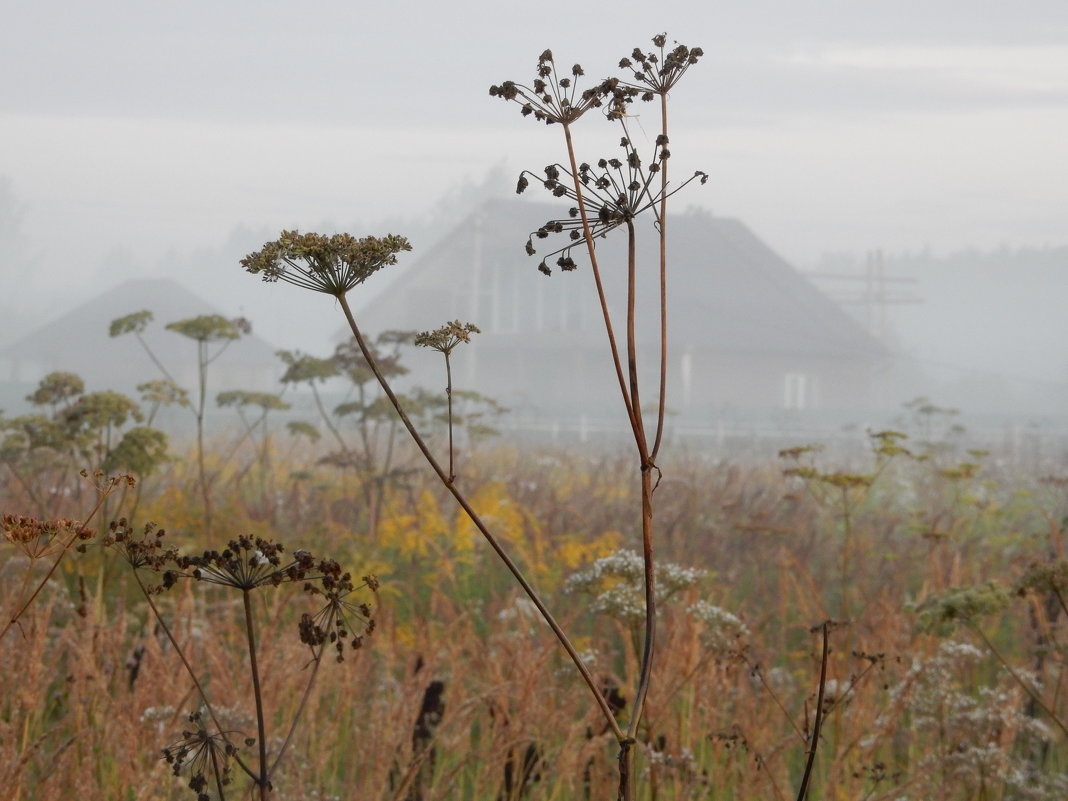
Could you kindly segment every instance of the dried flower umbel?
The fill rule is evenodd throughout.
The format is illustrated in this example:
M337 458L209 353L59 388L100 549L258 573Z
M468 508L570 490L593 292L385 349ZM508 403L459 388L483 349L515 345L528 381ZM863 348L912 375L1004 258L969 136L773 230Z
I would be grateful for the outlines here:
M146 523L141 530L140 535L135 535L126 518L109 523L109 529L102 542L105 547L110 547L117 551L133 570L144 568L163 574L164 585L168 588L174 584L174 571L168 569L178 558L177 548L165 544L166 530L159 527L153 522ZM165 587L152 587L150 591L157 595Z
M396 264L398 253L412 250L407 238L390 234L382 238L371 236L358 239L348 234L323 235L314 233L301 233L294 231L282 231L279 239L265 244L260 250L241 259L241 264L249 273L262 275L265 281L281 280L311 290L339 297L360 284L383 267Z
M136 483L130 475L108 476L99 470L90 473L82 469L81 476L92 483L97 491L97 500L90 512L80 523L68 520L47 520L6 514L0 523L4 533L4 539L22 549L32 564L38 559L54 555L52 563L34 589L4 623L0 631L0 643L10 629L19 624L20 619L54 575L65 555L73 548L84 552L86 540L94 536L88 525L104 506L112 491L121 486L132 486ZM22 597L29 585L30 574L28 569L18 595Z
M5 540L19 548L30 560L37 560L67 548L75 541L84 541L94 537L94 532L73 519L45 520L17 515L4 514L0 520L0 529Z
M225 787L231 782L231 760L252 780L260 799L267 799L276 767L289 746L321 664L324 645L331 643L336 651L336 661L343 661L346 646L355 651L375 628L372 605L352 598L359 589L378 590L375 576L365 576L358 587L334 559L317 558L302 548L291 553L280 543L247 534L232 538L222 550L209 549L198 554L182 555L174 545L164 544L165 531L151 522L137 532L125 519L113 522L103 544L117 550L130 567L152 611L193 682L204 711L189 715L194 728L182 732L181 738L162 753L177 775L188 767L191 773L189 785L199 799L209 798L209 780L213 781L218 800L225 799ZM256 768L242 757L231 731L224 728L197 671L169 627L154 598L186 579L241 593L243 612L242 628L247 647L249 676L256 713L257 737L244 737L245 747L257 745ZM301 614L297 628L300 640L310 648L312 661L303 694L280 749L268 760L267 719L259 667L262 648L252 602L253 593L267 591L288 583L302 583L306 597L323 601L317 611ZM141 579L142 570L159 575L159 584L148 585Z
M261 538L243 535L230 541L224 551L208 550L199 555L178 557L175 561L180 571L179 575L210 583L246 591L265 586L277 586L285 582L301 582L314 570L316 563L314 558L307 550L296 550L291 557L283 562L284 546Z
M555 264L565 271L575 270L577 265L571 255L572 248L586 245L586 230L591 238L603 238L611 231L634 220L642 213L651 210L659 220L660 203L697 178L703 185L707 180L707 174L700 171L669 191L665 187L654 182L664 163L670 156L665 135L657 137L652 160L645 166L628 136L621 137L620 146L624 151L624 158L599 159L595 169L585 162L579 165L577 183L574 175L564 166L557 164L546 166L543 179L528 171L521 174L516 193L522 193L529 185L528 177L539 182L555 197L565 197L578 203L581 197L589 218L583 220L579 205L570 207L567 218L550 220L530 235L525 246L528 255L535 255L534 239L547 239L553 234L567 233L568 243L544 257L537 268L546 275L552 274L547 262L552 256L560 254Z
M193 725L192 729L182 730L180 739L162 750L162 757L170 766L175 777L187 769L190 775L188 786L197 796L197 801L210 801L210 796L206 791L209 785L209 778L214 784L220 800L225 797L225 787L232 782L231 758L237 755L237 749L224 734L210 732L200 711L189 714L187 721ZM254 741L248 740L247 744L252 745Z
M547 124L559 123L567 125L576 121L589 110L603 106L605 97L612 94L619 84L618 79L610 78L579 93L577 80L585 74L581 65L575 64L563 75L558 70L551 50L547 49L538 58L536 76L529 86L511 81L506 81L490 87L489 94L500 99L520 103L522 116L531 116L536 120Z
M304 590L311 595L322 599L323 605L317 613L302 615L300 625L300 640L310 647L316 659L320 657L323 647L329 643L336 652L336 662L343 662L346 642L355 651L362 647L364 637L371 634L376 627L371 608L366 602L356 603L348 598L361 586L376 592L379 585L376 577L372 575L364 576L358 588L354 585L349 573L343 573L336 562L322 562L320 566L321 574L320 587L310 582L305 584Z
M446 388L449 447L449 482L455 481L453 421L453 390L451 364L451 355L454 349L462 343L469 343L472 335L481 332L477 326L471 323L463 323L457 320L448 323L432 331L423 332L417 335L414 342L415 346L431 348L443 354L445 360L447 380Z
M704 54L701 47L689 48L677 42L674 48L667 50L667 34L659 34L651 38L656 51L644 52L639 48L634 48L630 58L623 58L619 63L620 68L632 71L633 81L624 82L629 86L643 91L642 100L651 102L655 97L668 93L681 79L691 66L695 65Z
M480 329L472 323L463 323L457 320L448 323L432 331L424 331L416 336L414 342L416 346L429 348L438 351L447 357L460 343L469 343L472 334L481 333Z

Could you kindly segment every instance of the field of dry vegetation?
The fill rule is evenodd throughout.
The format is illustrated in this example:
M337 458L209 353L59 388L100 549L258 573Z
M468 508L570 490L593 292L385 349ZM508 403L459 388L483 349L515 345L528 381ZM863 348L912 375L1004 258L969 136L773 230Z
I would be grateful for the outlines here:
M4 482L0 601L5 623L16 615L62 553L57 567L0 642L0 796L12 799L186 799L204 707L174 644L195 668L221 727L249 761L260 747L241 602L225 584L183 581L146 597L137 586L168 583L145 562L133 576L129 547L150 520L167 530L161 541L188 556L246 534L335 559L355 576L377 575L379 589L356 592L375 620L372 632L337 655L330 637L318 646L301 621L309 596L300 581L265 582L250 595L256 615L267 755L281 750L296 710L303 713L273 779L272 799L604 799L614 795L617 744L549 632L440 485L415 469L415 454L399 453L391 480L377 481L318 461L320 445L287 443L280 432L274 441L223 464L223 442L208 448L207 469L217 491L208 537L193 454L168 460L135 488L52 468ZM803 447L746 466L691 452L666 463L657 493L659 620L658 656L638 745L639 797L647 799L787 799L797 794L817 705L824 638L828 641L822 720L809 797L835 799L1057 799L1068 794L1068 702L1065 698L1068 480L1045 467L1005 464L996 456L884 434L871 438L871 454L850 461ZM466 456L457 480L564 622L619 719L626 720L639 661L641 578L633 510L640 487L620 457L581 451L518 452L500 444ZM76 524L99 502L101 485L110 497L84 531ZM227 775L235 789L248 782L235 760ZM136 498L136 520L108 528L130 511ZM197 791L215 799L215 785Z
M168 322L165 329L195 344L197 385L183 388L142 337L154 314L146 309L112 321L109 335L138 338L161 375L139 386L140 401L112 391L89 392L75 373L50 373L28 399L35 413L0 421L0 622L0 798L24 801L380 799L384 801L682 801L686 799L990 801L1068 798L1068 705L1064 685L1068 638L1068 483L1063 459L1026 465L965 447L948 411L921 400L909 406L915 430L871 432L856 454L834 454L806 444L743 461L673 441L668 420L668 198L708 181L705 172L669 169L668 98L704 53L659 35L618 61L617 76L583 85L584 68L541 52L530 84L502 81L488 94L563 135L561 163L520 175L516 191L542 188L561 204L558 217L533 230L524 247L545 274L590 269L630 446L618 453L582 445L547 451L487 439L501 407L466 387L453 389L451 363L480 328L457 319L431 331L365 336L347 295L412 248L406 238L286 232L240 261L248 273L317 293L345 316L352 336L325 359L282 350L284 389L301 389L321 419L270 424L291 406L280 394L232 390L215 395L215 406L235 413L225 432L209 426L208 368L225 348L251 331L249 321L210 315ZM638 237L657 243L657 360L638 365L639 337ZM440 351L446 392L395 391L403 345ZM609 157L582 161L572 130L584 115L611 123ZM190 447L175 446L153 422L164 405L191 412ZM625 260L602 266L594 242L611 234L627 240ZM344 401L329 411L322 391L347 381ZM647 134L634 109L661 123ZM620 281L620 308L603 290Z

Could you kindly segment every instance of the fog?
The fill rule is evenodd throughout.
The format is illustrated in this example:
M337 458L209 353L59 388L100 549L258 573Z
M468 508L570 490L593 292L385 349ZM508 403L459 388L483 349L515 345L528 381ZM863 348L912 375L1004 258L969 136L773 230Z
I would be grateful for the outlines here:
M1068 295L1068 8L1061 0L901 2L883 7L852 2L689 2L589 4L546 2L521 12L484 2L367 4L191 1L170 9L124 0L82 5L43 0L8 9L0 41L0 347L10 344L131 278L172 278L225 314L246 316L268 345L328 354L342 322L329 300L243 275L236 260L285 229L407 234L415 249L405 262L414 263L487 199L511 194L517 172L562 159L559 132L520 118L516 107L488 97L488 86L506 79L529 81L538 53L550 46L561 63L581 62L590 78L612 71L619 59L660 31L707 54L672 96L672 160L709 173L709 183L678 203L738 221L827 293L864 325L880 319L878 335L892 354L871 403L887 410L920 393L944 404L1031 420L1057 417L1068 395L1068 327L1058 301ZM890 292L879 301L858 302L860 284L827 275L866 276L874 251L880 251ZM607 151L616 132L592 119L582 132L593 159ZM405 272L376 278L356 302L368 302Z

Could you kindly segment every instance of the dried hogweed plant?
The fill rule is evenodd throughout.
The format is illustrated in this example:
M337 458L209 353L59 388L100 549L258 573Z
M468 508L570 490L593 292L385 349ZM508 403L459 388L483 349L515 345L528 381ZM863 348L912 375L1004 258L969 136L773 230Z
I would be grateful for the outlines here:
M180 737L161 752L176 776L188 774L188 786L200 801L226 799L236 768L250 779L253 796L265 800L273 787L272 778L292 742L324 656L330 651L338 663L344 661L346 651L358 650L376 625L371 604L356 599L358 590L377 591L379 581L373 576L364 576L358 585L336 560L316 557L306 550L287 551L283 544L245 535L232 539L222 551L210 550L187 556L165 541L165 531L151 522L137 532L123 519L112 523L103 543L119 552L129 567L159 626L173 647L195 689L199 701ZM238 624L246 643L248 676L255 712L256 732L227 729L187 648L180 643L155 599L184 581L194 581L240 594L242 614ZM255 595L289 585L298 585L314 610L301 614L296 634L309 651L310 663L301 700L278 747L268 752L268 721L273 719L264 697L261 668L264 645L255 609ZM158 583L146 582L143 573L154 574ZM230 791L233 798L245 792ZM245 757L252 748L254 757Z
M563 128L568 164L546 167L544 179L524 171L516 188L522 193L534 177L555 197L572 201L567 217L543 224L527 242L527 254L535 253L533 241L566 234L564 243L552 251L560 268L568 272L579 267L571 252L584 248L591 267L621 395L633 435L641 483L643 603L643 641L640 675L629 720L623 726L581 657L544 602L454 481L451 445L449 470L440 464L409 417L374 356L348 302L347 293L411 248L405 238L394 235L358 239L348 234L329 236L288 230L241 261L243 268L267 281L283 281L334 297L341 307L356 342L384 392L428 464L489 543L544 618L575 665L619 746L619 798L635 798L634 752L652 671L656 625L656 598L653 523L653 500L666 411L667 320L667 208L669 198L693 180L705 181L707 176L699 171L677 185L669 184L668 96L703 53L701 49L669 44L666 35L655 35L651 52L636 48L618 63L623 77L610 77L580 91L584 69L578 64L565 71L558 70L552 52L546 49L538 59L534 81L528 86L509 81L490 87L490 95L520 104L522 115ZM654 431L649 437L642 410L637 359L636 321L638 217L648 215L659 244L659 371ZM622 357L594 241L619 228L627 232L625 353ZM622 157L600 159L594 167L577 159L572 127L593 109L621 129ZM629 129L632 103L658 101L660 124L646 161ZM453 348L477 330L470 324L456 323L422 335L419 343L440 350L448 358ZM539 269L551 272L544 258Z
M669 47L665 33L652 37L653 51L636 48L618 63L624 77L606 79L580 94L576 84L585 72L577 63L565 77L556 67L553 53L547 49L538 59L535 80L528 86L509 81L491 87L489 95L520 104L522 115L562 126L568 163L547 165L543 178L526 170L520 175L516 192L523 193L534 179L555 197L572 201L566 217L545 222L527 239L526 252L535 255L534 239L544 240L560 234L566 238L539 263L540 272L551 274L548 259L557 255L556 266L567 272L579 267L572 254L577 248L585 252L594 280L614 367L633 438L641 482L642 555L644 578L644 642L640 671L632 713L624 731L612 716L605 716L619 742L620 799L634 798L634 748L640 728L653 667L656 629L656 576L654 552L653 497L660 473L657 463L663 439L666 404L668 329L667 290L668 268L667 208L669 198L695 179L704 184L708 176L699 170L675 186L669 182L669 95L686 73L703 55L703 50L679 44ZM639 216L650 214L659 252L659 370L654 433L649 437L641 403L636 328ZM609 304L595 241L618 229L626 232L625 358L622 354ZM578 160L572 129L577 120L596 107L610 123L619 126L621 157L602 158L593 165ZM629 125L634 102L658 102L660 127L644 162Z
M241 263L247 272L261 275L265 281L283 281L329 295L337 300L363 357L408 433L428 464L534 604L570 657L607 716L614 718L593 677L577 650L535 589L456 483L434 455L402 404L358 324L347 298L347 293L379 269L396 263L398 253L412 249L404 237L392 235L359 239L346 234L329 236L285 230L278 240L266 243L262 249L245 257Z

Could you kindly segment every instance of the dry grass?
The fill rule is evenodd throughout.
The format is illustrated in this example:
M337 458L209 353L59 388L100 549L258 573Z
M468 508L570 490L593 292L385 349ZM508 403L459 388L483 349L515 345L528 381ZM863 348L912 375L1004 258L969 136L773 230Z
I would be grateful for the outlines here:
M779 461L760 466L712 464L695 457L666 466L658 505L659 557L706 571L697 583L663 603L659 653L638 759L643 799L786 799L795 794L814 713L821 639L809 629L827 619L846 622L832 633L825 723L815 766L813 797L831 799L1054 799L1068 793L1068 742L1054 720L1032 701L1032 692L1062 721L1068 718L1063 682L1066 614L1051 591L1012 595L1004 606L920 631L916 610L950 588L998 582L1011 591L1030 566L1064 559L1062 523L1068 514L1066 485L990 463L973 476L954 476L947 465L898 459L851 499L847 532L841 503L800 480L783 477ZM235 490L216 509L215 526L342 555L356 571L383 575L378 629L364 648L341 665L324 665L271 797L282 799L602 799L615 793L614 741L549 635L438 489L416 477L391 491L374 541L364 534L367 518L333 474L322 467L300 481L278 472L268 494ZM165 799L191 796L158 757L195 705L190 681L119 564L91 550L70 556L0 647L0 796L13 799ZM588 612L588 598L561 592L566 576L637 537L632 511L639 488L612 457L545 453L533 458L502 449L466 461L460 479L492 516L607 686L633 687L638 661L628 620ZM220 593L189 586L159 598L168 620L235 729L254 728L237 614ZM296 635L296 603L282 593L263 598L264 688L276 733L295 709L310 657ZM200 548L191 480L179 463L146 484L141 513L167 526L182 547ZM10 546L0 553L0 609L16 609L27 570L43 577L48 561L31 565ZM425 691L432 681L443 682L443 715L419 720ZM698 602L731 612L745 627L736 631ZM3 510L17 512L23 500L11 486ZM986 636L1031 692L985 646ZM142 648L135 681L130 667Z

